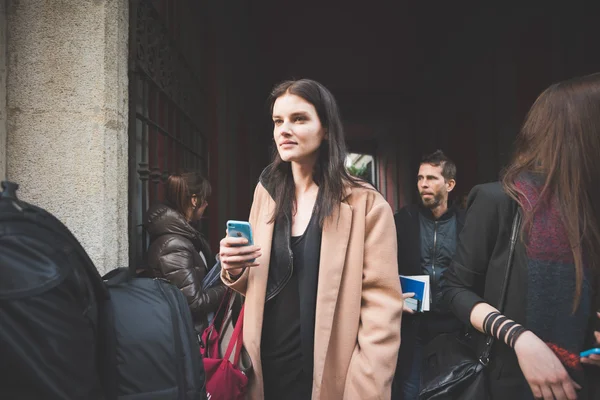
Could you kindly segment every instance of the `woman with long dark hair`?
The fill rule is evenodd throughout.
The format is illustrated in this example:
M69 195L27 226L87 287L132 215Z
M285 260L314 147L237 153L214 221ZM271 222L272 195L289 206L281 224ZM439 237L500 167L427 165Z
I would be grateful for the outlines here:
M150 245L147 257L148 263L152 276L164 278L179 288L187 299L192 315L196 332L201 335L207 325L207 314L216 311L224 295L226 288L222 285L205 290L202 289L202 281L210 268L215 264L207 240L193 226L202 216L208 204L207 200L211 191L210 183L198 172L183 172L170 175L166 183L165 194L165 202L154 205L147 211L146 227L150 236Z
M600 155L600 73L552 85L539 96L529 112L517 141L513 160L506 169L501 183L480 185L474 188L469 197L466 221L455 257L446 275L447 281L444 296L457 316L480 331L497 338L492 351L489 371L492 399L599 399L600 395L596 387L600 379L600 356L580 358L580 352L599 345L600 337L597 312L600 308L600 168L598 162ZM510 232L514 216L518 211L522 214L523 221L511 272L503 315L499 314L497 308L508 255Z
M344 166L346 151L342 125L335 99L327 89L315 81L304 79L280 83L271 93L271 105L275 151L273 162L263 171L256 189L250 216L255 245L239 247L246 239L227 237L221 241L220 253L224 282L246 296L243 334L244 344L253 361L253 373L250 377L250 399L389 399L400 339L399 334L402 300L397 271L395 227L391 208L382 196L369 185L350 176Z

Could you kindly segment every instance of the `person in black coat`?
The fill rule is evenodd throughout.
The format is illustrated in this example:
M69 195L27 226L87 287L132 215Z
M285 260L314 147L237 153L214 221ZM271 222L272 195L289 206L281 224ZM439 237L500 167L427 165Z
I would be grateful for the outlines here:
M450 311L441 304L441 289L444 283L444 273L454 254L458 237L464 223L464 212L456 205L448 205L448 194L454 189L456 182L456 165L440 150L422 158L417 178L417 186L421 200L419 204L405 206L395 214L396 229L398 246L398 266L400 276L429 275L432 295L431 311L415 314L405 303L401 331L401 344L392 395L393 400L413 400L418 399L422 359L422 351L424 344L440 333L459 331L463 325ZM405 298L414 296L410 293L404 293Z
M210 183L198 173L191 172L181 174L174 174L169 177L166 186L165 203L152 206L147 213L146 227L150 236L150 245L147 256L148 264L153 276L163 278L178 287L185 296L191 310L196 332L201 335L207 325L207 315L217 310L227 289L222 284L206 290L202 290L202 282L210 267L215 264L207 240L191 225L200 219L207 206L207 198L210 194Z
M600 326L597 312L600 308L600 171L597 160L600 150L600 73L554 84L542 93L530 110L518 139L514 158L505 171L502 182L476 186L469 196L466 220L455 256L447 272L443 299L460 319L481 332L496 337L487 370L491 399L600 399L600 356L581 357L580 352L600 345ZM502 285L506 271L513 219L517 211L523 215L523 221L515 251L502 316L498 311Z

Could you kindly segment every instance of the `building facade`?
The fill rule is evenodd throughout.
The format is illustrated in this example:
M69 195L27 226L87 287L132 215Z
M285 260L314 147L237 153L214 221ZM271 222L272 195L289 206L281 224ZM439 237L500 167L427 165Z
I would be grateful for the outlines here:
M7 178L20 184L18 195L24 200L46 208L64 222L80 240L101 271L127 264L128 251L127 230L127 162L128 82L127 71L129 2L123 0L102 2L58 1L54 2L32 1L2 1L2 22L5 70L3 121L3 167Z
M212 19L236 19L222 5L186 0L177 1L111 0L89 2L76 0L24 1L0 0L0 177L20 183L19 198L45 208L65 223L82 243L101 272L122 266L141 267L147 239L142 224L145 210L152 202L161 200L164 183L170 172L183 168L200 170L210 177L214 192L203 227L215 248L224 229L218 229L218 222L230 217L246 218L253 186L268 153L255 150L260 142L246 139L252 127L245 115L253 110L245 105L244 94L253 83L238 85L228 77L239 74L222 48L248 47L237 42L245 38L222 32ZM217 198L234 200L217 202ZM239 143L246 142L241 152Z
M272 0L94 0L0 0L0 175L20 184L19 196L54 213L78 237L102 273L119 266L142 267L148 238L142 225L146 208L163 197L163 186L169 174L181 168L201 170L214 187L202 228L215 251L228 219L247 219L256 181L272 150L272 129L266 101L271 87L282 79L306 77L322 81L338 98L351 152L373 156L372 179L394 210L417 199L415 177L421 155L441 147L459 166L457 195L465 195L474 184L494 180L510 155L512 143L525 114L537 95L552 82L600 70L600 53L594 50L600 29L588 4L540 8L521 5L502 9L482 4L472 9L449 4L432 11L429 4L390 2L384 10L349 4L343 7L306 0L301 8Z

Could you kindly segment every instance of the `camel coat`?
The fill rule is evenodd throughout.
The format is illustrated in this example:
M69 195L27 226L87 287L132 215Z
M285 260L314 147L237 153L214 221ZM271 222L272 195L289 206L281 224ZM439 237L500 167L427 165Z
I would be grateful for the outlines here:
M400 326L403 302L398 276L396 230L391 207L377 191L367 188L348 188L338 210L323 225L316 307L313 384L312 400L351 400L390 399L392 379L394 375L400 341ZM221 279L228 285L245 296L245 308L243 332L243 342L253 362L248 399L260 400L264 397L260 350L264 306L274 224L269 222L276 204L260 182L255 191L250 218L255 243L261 247L262 255L258 260L260 266L247 269L241 277L232 282L224 271Z

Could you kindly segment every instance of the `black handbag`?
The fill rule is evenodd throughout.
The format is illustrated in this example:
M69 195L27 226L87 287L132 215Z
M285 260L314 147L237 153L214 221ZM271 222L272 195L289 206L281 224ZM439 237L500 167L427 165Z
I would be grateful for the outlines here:
M494 340L492 336L485 336L485 344L482 350L478 352L478 344L484 335L476 331L464 333L446 333L437 336L424 347L423 362L419 400L484 400L490 398L488 380L484 370L489 365L491 351ZM521 221L521 213L517 210L513 221L510 240L509 255L498 308L502 314L506 297L509 279L514 257L514 253Z

